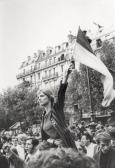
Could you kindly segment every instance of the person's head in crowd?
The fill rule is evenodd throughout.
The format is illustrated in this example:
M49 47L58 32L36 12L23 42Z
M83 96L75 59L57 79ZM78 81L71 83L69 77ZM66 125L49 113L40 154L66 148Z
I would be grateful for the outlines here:
M7 141L7 137L6 136L2 136L1 138L1 142L4 143L8 142Z
M91 122L89 125L91 132L95 132L96 127L96 123L95 122Z
M85 121L81 121L81 125L84 126L85 126Z
M102 133L98 133L95 138L98 143L98 144L100 148L101 152L105 154L106 153L110 150L111 146L111 139L112 139L109 133L105 132L100 132Z
M4 146L3 148L3 152L6 156L9 150L9 146Z
M78 153L79 152L73 151L74 150L67 148L69 149L65 148L66 149L62 148L57 148L59 149L51 149L47 151L42 152L39 154L35 156L32 157L34 158L31 158L28 164L27 168L96 168L95 165L95 164L94 160L86 156L83 156Z
M72 130L75 130L77 128L75 127L77 126L74 125L70 126L71 131Z
M9 152L10 147L11 149L11 144L7 142L3 145L2 150L3 148L3 152L6 156Z
M17 136L18 140L18 144L22 146L24 148L26 143L27 135L23 134L25 135L21 134L19 134L18 138Z
M33 138L30 138L26 140L26 143L25 148L27 152L28 153L33 154L36 150L37 145L38 147L39 141L38 140Z
M92 142L92 136L88 133L87 132L85 133L81 136L81 141L82 145L87 146Z
M97 124L102 125L101 121L98 121Z
M7 139L8 143L11 144L12 144L12 138L10 137L8 138Z
M111 142L111 146L115 148L115 138L112 138Z
M108 129L108 131L112 138L111 140L111 144L114 148L115 146L115 127L110 128L112 129Z
M103 130L104 128L104 126L102 125L97 125L96 128L96 130Z
M78 152L82 155L86 155L87 151L87 150L84 145L83 146L80 142L77 146Z
M54 98L53 93L51 90L52 89L47 88L47 89L38 90L37 95L38 100L41 106L45 107L50 104L52 106L54 102Z
M16 137L12 137L12 144L13 146L17 146L18 142L18 139Z

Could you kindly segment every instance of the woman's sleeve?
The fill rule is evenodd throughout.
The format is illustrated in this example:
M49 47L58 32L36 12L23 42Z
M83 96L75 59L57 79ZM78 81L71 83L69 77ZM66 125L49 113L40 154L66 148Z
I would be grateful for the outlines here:
M56 108L59 108L57 109L58 113L63 113L64 104L65 100L65 94L67 87L68 83L64 83L64 85L61 81L60 83L60 87L59 88L58 95L56 103Z

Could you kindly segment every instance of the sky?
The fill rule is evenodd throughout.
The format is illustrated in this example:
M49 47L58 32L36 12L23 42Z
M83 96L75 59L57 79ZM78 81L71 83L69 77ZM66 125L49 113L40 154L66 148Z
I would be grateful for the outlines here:
M115 0L0 0L0 92L4 91L9 87L13 87L18 84L16 77L17 73L18 73L21 62L26 60L27 56L33 56L33 53L40 49L45 49L49 46L53 47L63 42L67 41L67 36L70 31L75 35L77 34L77 30L79 25L80 25L82 29L88 29L94 30L98 28L92 23L95 22L105 27L115 27L115 18L114 20L115 12Z

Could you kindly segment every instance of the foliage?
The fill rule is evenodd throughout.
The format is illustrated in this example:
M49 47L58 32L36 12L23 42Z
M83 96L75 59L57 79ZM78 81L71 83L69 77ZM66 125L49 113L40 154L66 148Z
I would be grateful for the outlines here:
M101 74L100 74L94 70L93 70L89 68L88 67L89 76L90 92L91 100L91 104L92 112L96 112L101 111L101 107L102 107L101 105L103 97L103 86L101 80Z
M107 41L104 41L102 48L104 57L102 57L102 59L106 66L111 69L115 70L115 42L112 43L106 40Z
M1 95L0 100L1 98L0 104L1 102L0 111L0 119L4 121L4 124L0 126L0 128L7 128L14 123L20 121L20 122L24 121L27 127L30 124L37 122L40 118L41 110L38 103L36 101L36 90L32 90L28 89L29 88L22 85L20 85L14 88L13 89L9 88Z

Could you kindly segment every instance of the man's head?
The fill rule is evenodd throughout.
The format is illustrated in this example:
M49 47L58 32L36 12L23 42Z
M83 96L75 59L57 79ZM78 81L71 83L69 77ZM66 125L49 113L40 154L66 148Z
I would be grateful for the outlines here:
M110 150L111 144L111 137L109 133L105 132L100 132L102 133L98 133L95 138L99 145L100 149L104 154L108 152Z
M8 141L7 137L6 136L2 136L1 138L1 142L4 143Z
M15 146L17 146L18 142L18 139L16 137L12 137L12 144Z
M60 148L56 149L52 149L47 151L39 152L41 153L37 155L32 157L28 164L28 167L26 168L39 168L37 167L42 168L77 168L75 167L84 168L95 168L95 164L94 160L88 157L84 156L81 155L71 149L64 148L62 149L63 148Z
M26 145L25 148L28 153L30 153L34 152L35 149L39 143L40 142L36 139L32 138L28 138L26 141Z

